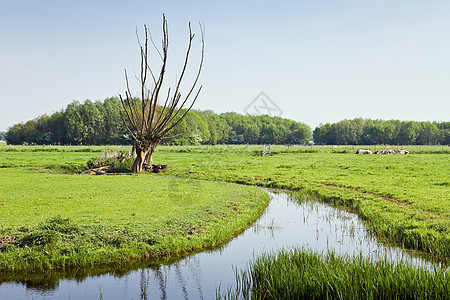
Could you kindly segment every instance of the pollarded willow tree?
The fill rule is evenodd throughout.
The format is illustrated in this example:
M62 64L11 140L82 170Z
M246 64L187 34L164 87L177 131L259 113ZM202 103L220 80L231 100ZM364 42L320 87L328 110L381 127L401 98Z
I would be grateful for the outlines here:
M145 40L142 45L137 32L137 37L140 50L141 63L140 68L140 74L136 77L140 86L140 93L139 97L133 97L130 88L127 72L125 69L126 87L125 98L119 95L122 105L122 119L128 131L133 138L136 157L132 167L132 172L141 172L145 161L151 166L154 151L164 137L183 119L193 106L199 95L202 87L196 88L199 77L202 70L204 57L204 29L200 24L201 38L201 56L198 68L192 84L184 96L181 92L181 85L188 67L194 36L189 22L189 40L183 65L179 77L176 81L174 89L168 88L167 95L163 96L164 102L159 102L167 65L169 40L168 41L168 25L164 14L163 16L162 37L162 46L160 51L151 38L148 29L144 24ZM149 40L161 59L159 74L154 72L149 63ZM147 83L150 78L151 84Z

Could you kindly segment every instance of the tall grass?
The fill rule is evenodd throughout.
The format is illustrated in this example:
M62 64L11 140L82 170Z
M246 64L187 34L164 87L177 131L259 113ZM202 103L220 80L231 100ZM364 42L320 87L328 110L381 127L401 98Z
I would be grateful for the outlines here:
M422 267L413 267L402 262L394 265L384 260L375 262L371 262L361 256L357 258L341 257L331 252L324 255L298 249L284 250L276 254L265 254L250 262L247 270L236 271L236 286L225 293L218 292L217 298L224 299L450 299L450 279L448 270L439 268L432 270L428 270Z

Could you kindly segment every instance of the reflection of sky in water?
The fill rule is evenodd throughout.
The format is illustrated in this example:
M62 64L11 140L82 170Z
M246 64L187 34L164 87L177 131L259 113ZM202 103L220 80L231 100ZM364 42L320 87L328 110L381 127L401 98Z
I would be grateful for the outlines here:
M46 299L100 299L100 294L105 299L214 299L217 287L221 286L223 292L235 283L235 269L240 270L246 268L249 259L264 252L272 252L282 248L302 247L320 252L333 249L337 254L356 255L360 254L374 259L387 257L393 260L403 259L415 265L424 264L423 260L413 258L400 250L387 248L372 238L356 215L315 202L298 202L289 200L289 196L283 193L279 194L270 193L272 199L268 208L261 218L249 229L219 250L195 254L169 266L162 265L157 269L143 269L131 272L119 278L109 274L87 278L79 282L72 280L61 280L58 287L54 290L43 292L27 289L21 284L9 283L0 285L0 299L19 299L23 298Z

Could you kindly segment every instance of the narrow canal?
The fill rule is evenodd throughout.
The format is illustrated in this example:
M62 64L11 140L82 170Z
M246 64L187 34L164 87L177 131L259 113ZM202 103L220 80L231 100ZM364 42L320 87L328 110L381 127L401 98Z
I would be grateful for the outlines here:
M352 256L361 254L372 259L385 258L395 261L402 259L416 265L428 265L431 269L433 266L419 258L413 257L397 248L391 248L379 243L369 233L356 215L313 201L300 201L293 199L288 193L267 191L271 198L270 204L260 219L243 233L219 249L194 254L177 260L142 264L132 270L91 272L88 276L76 272L71 275L49 271L38 276L32 275L24 275L19 278L0 279L0 299L209 299L214 299L218 288L223 292L235 284L235 271L246 268L251 258L265 252L272 252L284 248L301 247L319 252L332 250L339 254L344 254Z

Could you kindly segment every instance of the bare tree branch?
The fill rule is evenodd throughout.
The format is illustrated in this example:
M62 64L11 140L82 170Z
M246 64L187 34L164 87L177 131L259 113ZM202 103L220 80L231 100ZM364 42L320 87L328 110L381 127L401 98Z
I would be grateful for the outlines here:
M162 40L161 51L155 44L146 25L144 27L145 40L142 44L137 29L136 32L140 53L140 76L136 78L140 85L140 98L133 98L130 88L127 72L125 71L126 89L125 94L125 98L119 95L124 112L121 112L122 119L127 129L134 140L137 157L133 165L133 172L140 172L145 159L149 157L151 165L152 155L159 143L175 126L179 124L192 108L202 90L202 86L199 87L193 98L192 97L200 76L204 60L204 35L205 37L204 27L200 23L201 39L201 57L198 69L194 81L183 99L181 92L181 88L189 63L193 41L195 37L189 22L189 40L183 65L180 77L175 81L176 86L173 95L169 86L164 103L161 107L158 101L164 81L167 66L169 41L168 23L163 13ZM158 76L156 76L149 64L149 39L162 61ZM148 73L150 73L152 80L152 87L147 86Z

